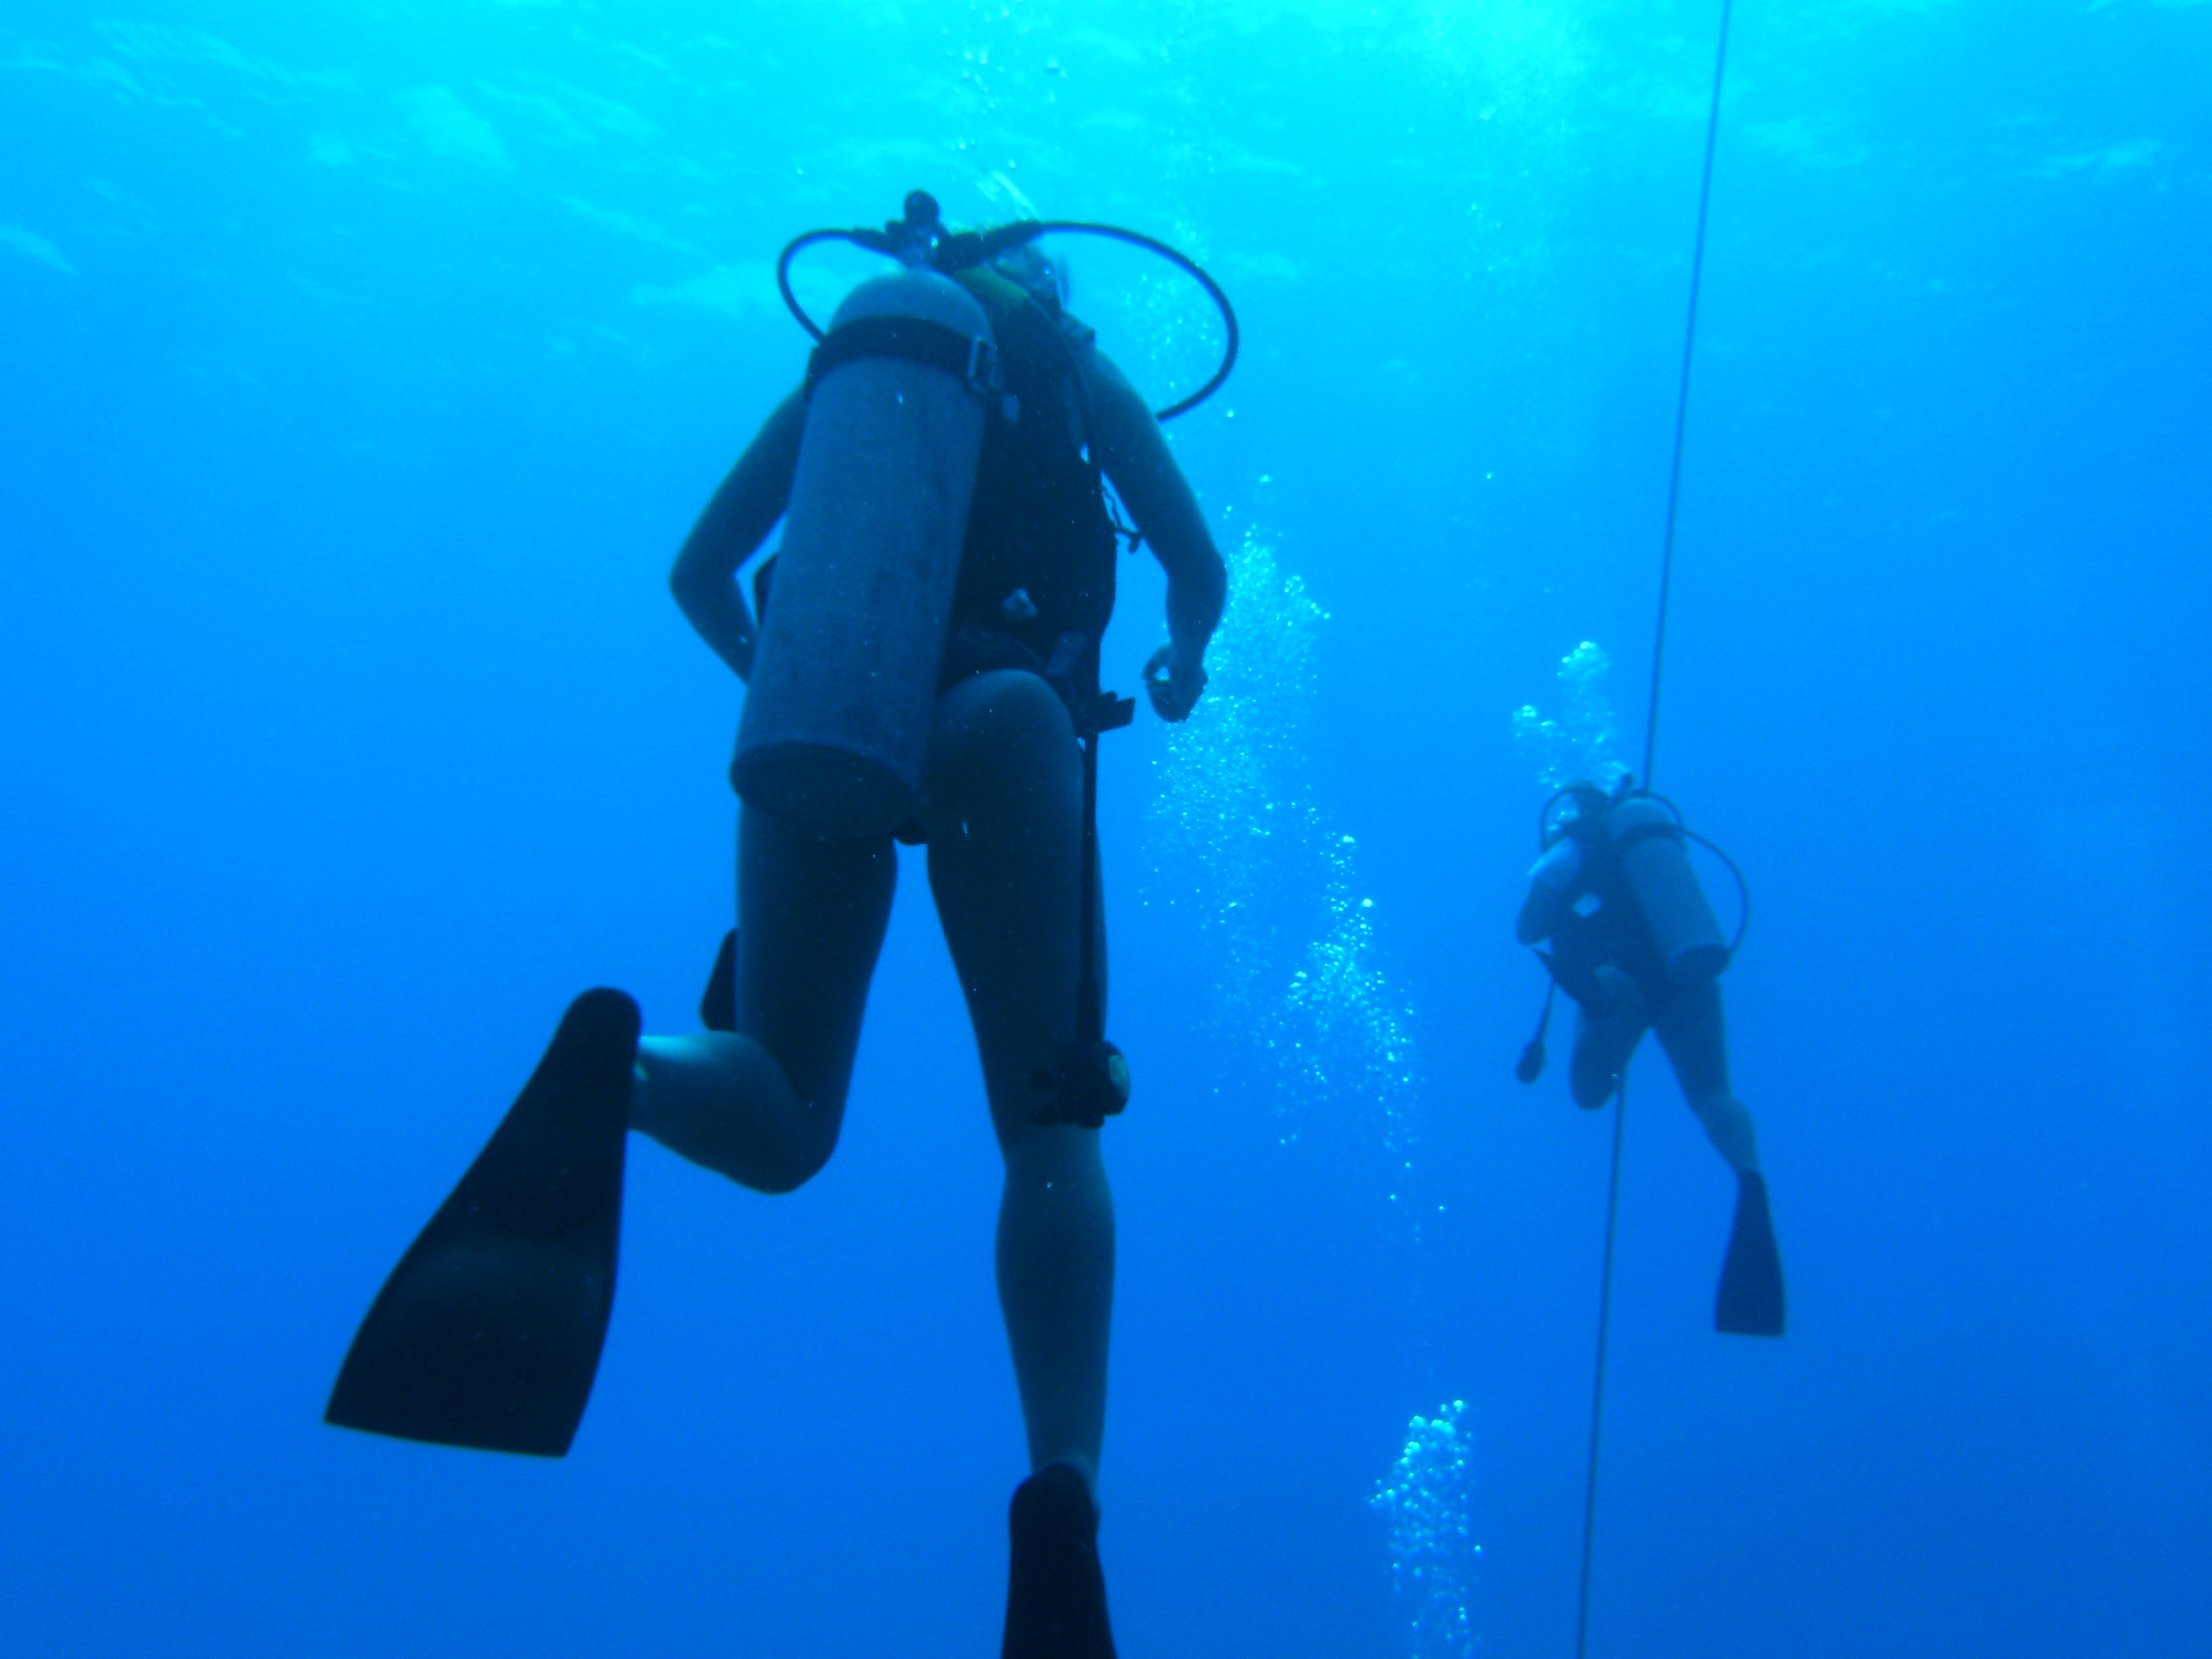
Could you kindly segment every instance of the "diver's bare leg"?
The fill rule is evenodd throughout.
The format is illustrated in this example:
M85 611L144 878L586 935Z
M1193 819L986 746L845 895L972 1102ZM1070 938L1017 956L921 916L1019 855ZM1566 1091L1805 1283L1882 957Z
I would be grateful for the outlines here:
M1069 717L1054 692L1035 675L999 671L965 682L940 698L925 776L930 874L948 944L968 1001L1007 1174L997 1237L997 1277L1034 1467L1065 1459L1094 1481L1103 1429L1115 1240L1112 1203L1096 1130L1032 1123L1029 1112L1048 1098L1031 1084L1076 1034L1077 861L1081 850L1081 762Z
M1570 1062L1570 1088L1577 1105L1593 1111L1605 1105L1619 1086L1621 1074L1649 1025L1650 1015L1642 996L1629 976L1612 967L1600 967L1595 974L1606 999L1603 1010L1595 1014L1578 1004L1575 1038Z
M1716 981L1710 980L1677 994L1655 1022L1656 1033L1671 1061L1688 1102L1716 1150L1738 1174L1759 1169L1755 1131L1749 1112L1730 1090L1721 992Z
M837 1139L868 985L889 914L897 871L891 839L842 840L822 837L749 808L740 813L737 1033L642 1039L631 1104L631 1124L684 1157L761 1192L787 1192L810 1178L827 1161Z

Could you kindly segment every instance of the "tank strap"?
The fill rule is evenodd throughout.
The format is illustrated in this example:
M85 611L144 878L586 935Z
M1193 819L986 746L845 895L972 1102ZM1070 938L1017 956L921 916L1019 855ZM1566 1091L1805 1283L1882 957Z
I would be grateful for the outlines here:
M938 369L965 383L1011 423L1018 414L1018 400L1006 392L1003 367L998 350L990 338L970 335L925 318L881 314L856 318L831 330L810 354L804 387L808 396L823 377L848 362L870 357L890 357L915 362Z

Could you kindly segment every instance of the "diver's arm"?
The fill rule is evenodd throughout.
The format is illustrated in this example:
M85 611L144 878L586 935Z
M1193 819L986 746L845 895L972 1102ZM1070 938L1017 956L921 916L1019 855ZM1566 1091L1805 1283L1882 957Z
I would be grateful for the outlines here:
M738 571L768 535L788 505L806 412L804 391L794 391L778 405L713 495L682 544L668 578L673 597L697 633L742 680L749 679L756 642L754 620L735 578Z
M1564 836L1539 859L1530 873L1530 889L1517 920L1516 935L1521 945L1533 945L1550 937L1560 925L1576 894L1582 862L1579 845L1571 837Z
M1555 930L1565 907L1561 895L1540 882L1532 882L1516 924L1516 938L1519 944L1532 946L1547 939Z
M1169 452L1156 419L1136 389L1105 354L1092 348L1079 352L1089 396L1099 462L1168 575L1166 607L1170 645L1164 654L1165 683L1147 680L1155 707L1167 719L1185 719L1204 687L1203 651L1224 611L1228 576L1193 491Z

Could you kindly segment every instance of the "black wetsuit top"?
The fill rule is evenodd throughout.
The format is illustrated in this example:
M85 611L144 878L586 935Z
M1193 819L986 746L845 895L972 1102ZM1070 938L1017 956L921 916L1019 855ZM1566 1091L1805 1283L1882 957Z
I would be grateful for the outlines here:
M958 276L988 312L1008 389L1018 401L1018 416L1010 423L994 413L986 426L950 620L955 638L979 631L1011 639L1047 662L1063 634L1085 635L1093 655L1114 608L1117 542L1088 427L1088 405L1077 354L1092 339L1092 331L1068 313L1052 313L1011 281L985 270ZM1017 590L1036 613L1026 616Z
M1578 1002L1601 1009L1605 1001L1595 974L1600 967L1612 967L1630 977L1654 1012L1671 1000L1677 989L1631 889L1603 820L1569 830L1580 853L1580 867L1562 897L1562 917L1550 936L1552 949L1546 960L1557 983Z

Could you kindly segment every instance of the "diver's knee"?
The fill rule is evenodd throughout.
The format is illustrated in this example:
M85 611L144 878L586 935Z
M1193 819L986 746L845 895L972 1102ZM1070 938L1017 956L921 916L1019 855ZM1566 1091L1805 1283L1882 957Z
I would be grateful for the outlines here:
M1606 1106L1619 1084L1618 1073L1608 1071L1603 1075L1578 1070L1571 1076L1570 1090L1575 1104L1584 1110L1595 1111Z
M1733 1095L1721 1090L1714 1090L1691 1101L1693 1109L1700 1118L1707 1123L1739 1124L1749 1126L1751 1121L1748 1108Z
M631 1093L630 1125L685 1159L759 1192L774 1194L796 1190L820 1171L835 1149L841 1124L841 1100L827 1105L803 1101L773 1055L756 1042L736 1034L711 1033L685 1037L646 1037L640 1042Z
M751 1178L739 1177L751 1189L768 1196L779 1196L795 1191L806 1184L826 1166L835 1147L837 1136L833 1128L815 1144L777 1149L781 1155L762 1159Z
M750 1190L772 1197L797 1191L825 1167L834 1150L838 1133L833 1125L814 1134L787 1125L745 1125L701 1114L670 1114L642 1121L634 1111L630 1126L692 1163L721 1175Z
M1712 1093L1690 1103L1712 1143L1733 1169L1741 1173L1758 1168L1756 1133L1751 1114L1741 1101L1726 1093Z
M1570 1092L1576 1104L1586 1110L1597 1110L1607 1104L1619 1087L1622 1074L1641 1038L1641 1026L1629 1014L1615 1009L1600 1016L1586 1016L1579 1021L1569 1065ZM1627 994L1636 995L1632 986Z

